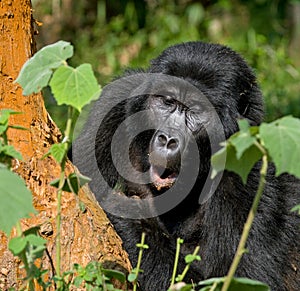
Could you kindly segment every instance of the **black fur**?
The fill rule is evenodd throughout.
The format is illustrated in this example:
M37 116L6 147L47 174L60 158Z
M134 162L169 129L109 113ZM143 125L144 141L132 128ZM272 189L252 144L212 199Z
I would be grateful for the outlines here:
M140 288L145 291L166 290L169 286L174 261L176 238L184 238L179 265L179 272L185 267L184 256L192 252L196 246L200 246L201 261L193 264L186 278L186 282L196 282L207 278L226 275L235 254L242 230L258 186L260 163L257 164L249 175L247 185L243 184L238 176L230 172L225 172L214 194L203 204L198 204L198 198L209 171L211 152L205 130L201 129L203 116L196 116L190 123L191 132L198 142L201 163L197 180L189 195L174 209L158 217L139 220L124 219L108 214L121 238L133 264L136 265L138 252L136 245L140 240L142 232L146 232L146 239L149 249L144 251L141 268L145 271L139 276ZM226 138L238 130L237 119L246 118L253 125L259 125L263 117L262 97L253 72L239 55L227 47L199 42L190 42L169 47L157 58L152 61L146 73L156 73L174 76L187 81L199 89L209 100L216 110L223 125ZM247 242L248 253L244 254L235 276L254 278L265 282L274 290L282 291L289 290L300 290L299 261L299 218L290 212L291 208L299 202L299 181L288 175L274 176L274 167L270 165L265 190ZM156 109L158 97L145 95L127 100L115 107L108 115L98 130L95 147L99 169L112 188L118 182L127 196L135 195L141 198L161 194L151 185L138 185L120 178L112 163L110 148L112 136L121 122L134 113L144 109ZM131 153L132 162L139 171L149 170L148 154L155 131L149 131L139 136L132 142ZM92 189L95 193L105 191L99 188L96 181ZM83 134L78 148L88 140L87 134ZM80 167L83 173L88 173L89 164L85 164ZM184 107L177 112L188 112L181 103L180 97L176 96L179 105ZM125 75L130 76L141 73L141 71L128 71ZM126 83L122 94L129 94L130 89L126 89ZM94 126L92 117L88 124L90 128ZM101 106L101 97L94 107ZM212 121L207 126L214 126ZM126 129L130 131L135 125Z

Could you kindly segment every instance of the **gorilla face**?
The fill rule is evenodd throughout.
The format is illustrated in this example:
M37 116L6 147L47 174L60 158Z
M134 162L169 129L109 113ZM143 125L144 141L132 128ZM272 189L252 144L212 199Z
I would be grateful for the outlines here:
M201 133L201 140L207 139L205 128L208 123L208 119L202 101L202 114L200 114L200 104L194 105L190 107L178 100L178 96L172 96L171 93L164 93L164 95L152 95L147 98L147 108L153 115L152 119L154 119L153 126L156 129L148 133L148 139L144 135L143 139L145 143L149 143L144 148L144 152L139 155L143 157L147 156L149 159L144 159L134 162L134 157L136 157L137 148L141 148L141 141L142 137L137 138L132 145L132 151L130 155L134 164L140 165L143 161L147 164L141 168L149 170L150 179L151 181L150 186L155 193L168 189L173 186L179 175L182 164L187 168L188 152L190 139L195 137Z

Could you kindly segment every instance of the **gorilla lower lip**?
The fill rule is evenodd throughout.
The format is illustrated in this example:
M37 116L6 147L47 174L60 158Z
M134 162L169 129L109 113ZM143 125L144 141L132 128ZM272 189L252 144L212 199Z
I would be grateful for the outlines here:
M178 176L178 173L175 171L171 169L163 168L159 166L152 166L151 169L151 175L152 181L156 189L159 191L162 189L167 189L172 187L176 180Z

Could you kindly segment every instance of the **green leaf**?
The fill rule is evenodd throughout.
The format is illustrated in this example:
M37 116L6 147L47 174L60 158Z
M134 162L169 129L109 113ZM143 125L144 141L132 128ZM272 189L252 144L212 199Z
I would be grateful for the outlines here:
M75 173L71 173L67 178L64 183L62 190L68 192L72 192L76 194L78 194L80 188L85 184L91 181L92 180L88 177L80 174ZM59 179L55 179L49 184L52 186L58 188L59 186Z
M299 204L295 206L290 210L293 212L298 212L299 215L300 213L300 204Z
M134 282L137 278L137 274L135 273L131 273L127 276L129 277L127 278L129 282Z
M2 153L7 156L9 156L16 159L22 160L22 156L21 153L16 150L13 146L9 145L1 146L0 144L0 153Z
M4 123L0 123L0 135L1 135L7 131L8 127L8 121L5 122L7 123L2 122Z
M180 238L177 238L177 244L183 244L184 242L184 240Z
M84 202L80 201L79 202L79 208L82 213L84 213L86 210L86 206Z
M63 41L59 41L55 43L47 46L43 48L39 51L23 65L18 77L15 81L21 85L23 89L23 95L27 95L41 91L41 89L47 86L52 75L54 69L56 69L65 63L65 61L73 55L73 47L70 43Z
M24 231L23 230L23 235L26 236L30 234L38 235L39 234L40 226L34 226L30 228L29 228Z
M69 188L74 194L78 194L79 191L82 186L91 181L92 180L88 177L78 173L72 173L68 176L67 181L67 183L69 187Z
M52 155L56 161L60 164L65 156L67 151L66 150L65 145L64 143L61 143L57 144L53 144L50 148L49 153L48 151L47 155Z
M61 67L55 71L52 78L50 82L50 86L58 105L65 104L69 105L75 108L79 111L86 105L99 96L101 90L94 75L92 68L90 64L83 64L76 68L68 66Z
M6 132L9 126L8 127L8 122L10 115L15 114L19 114L22 112L18 112L10 109L3 109L1 110L0 111L0 135Z
M261 282L254 280L246 278L233 278L231 282L230 286L227 291L242 291L240 290L247 291L270 291L270 288L265 284ZM214 290L216 291L220 291L223 284L225 280L225 277L221 278L211 278L207 280L201 281L198 286L207 286L207 285L211 286L216 283L217 287L216 285ZM205 290L207 289L203 288L199 290L202 291L200 290Z
M276 174L277 176L283 173L288 173L300 178L300 165L299 161L300 143L300 119L295 118L290 116L287 116L268 124L264 123L260 126L260 132L259 132L262 142L267 149L270 156L276 167Z
M244 152L251 146L255 143L256 139L251 133L250 130L248 122L245 120L240 120L239 123L240 131L230 137L229 142L235 147L237 159L240 159Z
M7 170L8 168L6 164L0 162L0 171L2 169Z
M255 146L251 146L251 147L246 150L245 150L243 154L239 160L236 158L237 155L235 151L231 146L230 149L227 153L226 168L227 169L234 172L239 175L242 179L243 183L246 184L248 175L255 164L257 162L262 158L262 152Z
M32 234L30 234L26 236L26 240L29 241L27 242L34 246L43 246L45 245L47 241L38 235Z
M58 178L53 180L50 182L50 185L56 188L59 188L59 183L60 179ZM66 182L65 180L64 185L62 190L67 192L71 192L69 188L66 189L65 187L64 189Z
M32 204L32 194L27 188L23 179L22 179L16 174L6 169L1 168L0 171L1 182L0 185L0 229L4 231L8 236L13 226L22 218L29 217L29 213L37 213Z
M146 244L138 243L137 242L136 247L143 249L149 249L149 246Z
M10 240L8 246L10 251L15 255L17 256L18 255L24 251L26 247L27 243L27 241L25 237L15 237L11 239Z
M195 255L189 254L185 256L185 260L186 264L189 264L196 260L199 261L201 260L201 257L199 255Z
M11 115L18 114L22 114L22 112L20 112L10 109L1 109L0 112L0 124L3 124L7 122L10 116Z
M239 125L240 131L232 135L218 152L213 155L211 159L212 166L213 168L211 176L212 179L220 172L226 169L234 172L241 176L243 183L246 183L248 175L254 165L262 156L262 154L255 144L256 144L259 127L256 126L250 127L246 120L239 120Z
M226 158L225 169L236 173L241 177L244 184L246 184L248 175L255 164L255 163L261 159L262 155L261 151L257 147L253 145L246 149L240 158L241 159L237 159L237 154L235 148L231 143L227 143L225 148L223 148L213 155L211 161L213 168L213 174L223 170L225 170L219 167L224 165L218 161L224 161L224 154Z
M126 277L125 274L119 271L115 270L107 269L103 269L103 274L107 276L107 277L111 279L113 278L119 280L120 282L124 282L126 281Z
M227 154L226 145L225 143L222 148L211 157L211 162L212 168L211 179L214 179L218 173L225 170L225 165L224 161L226 161Z
M82 277L76 277L73 282L74 286L79 288L83 281L84 281Z

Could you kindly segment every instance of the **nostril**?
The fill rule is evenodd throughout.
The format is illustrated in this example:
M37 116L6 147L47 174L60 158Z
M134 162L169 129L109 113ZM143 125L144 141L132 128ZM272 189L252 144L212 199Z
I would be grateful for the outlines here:
M171 150L176 150L178 147L178 141L176 139L172 138L168 141L167 146L167 148Z
M161 133L158 137L158 139L159 143L163 146L166 145L168 140L166 136L162 134Z

